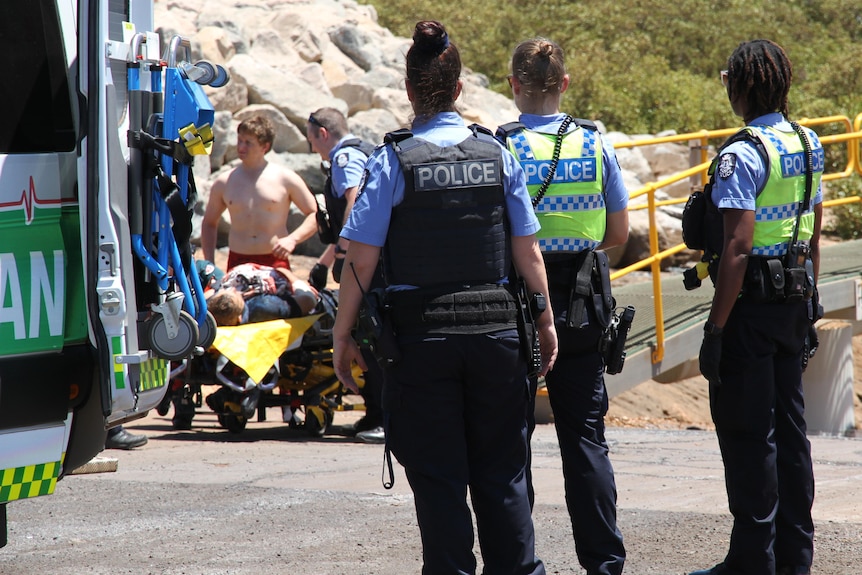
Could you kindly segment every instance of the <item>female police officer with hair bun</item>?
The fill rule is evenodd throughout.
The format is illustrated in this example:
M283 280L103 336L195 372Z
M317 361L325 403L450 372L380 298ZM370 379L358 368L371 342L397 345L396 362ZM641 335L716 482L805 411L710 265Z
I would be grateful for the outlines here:
M413 492L423 548L423 575L475 574L474 533L466 493L469 488L486 574L544 574L544 566L534 553L534 534L525 473L527 458L526 410L528 403L527 366L516 327L513 290L507 281L513 264L531 292L548 295L543 263L534 233L540 228L531 208L522 169L487 130L466 126L454 107L461 90L459 53L439 21L423 21L416 24L412 46L406 56L406 90L415 114L411 129L388 134L384 145L370 157L357 200L342 234L350 243L342 277L339 306L334 333L334 360L337 377L347 386L355 386L350 373L351 362L366 367L351 333L362 298L361 290L368 286L381 252L400 360L389 367L384 392L387 446L402 464ZM557 346L550 308L537 318L544 374L553 365Z
M559 340L559 356L546 381L562 457L566 497L578 558L588 575L619 575L623 570L626 555L622 536L616 524L616 489L603 420L609 404L603 373L606 365L599 344L613 308L606 254L597 250L625 243L628 235L628 196L612 145L603 138L594 123L560 113L561 98L570 83L561 46L543 37L522 41L513 52L511 84L514 100L521 114L518 122L499 127L498 134L521 162L527 174L527 183L542 226L538 241L546 264Z
M746 126L720 149L710 169L711 177L707 190L706 253L715 292L700 354L700 369L710 384L710 405L725 469L725 479L733 525L728 552L722 563L691 575L809 575L813 554L813 524L811 514L814 485L810 445L806 435L802 381L802 366L805 338L817 314L816 298L812 299L819 260L820 225L822 212L820 185L824 152L815 133L789 121L787 98L792 78L791 62L781 47L767 39L741 43L730 57L721 75L734 113L744 119Z

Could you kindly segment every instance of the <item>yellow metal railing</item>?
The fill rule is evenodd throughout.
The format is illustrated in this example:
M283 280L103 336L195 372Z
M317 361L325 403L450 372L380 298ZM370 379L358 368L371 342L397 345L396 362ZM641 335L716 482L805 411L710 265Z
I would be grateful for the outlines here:
M737 132L738 128L717 130L705 130L697 132L622 142L614 145L616 149L648 146L666 143L687 143L690 149L699 150L700 162L690 168L654 182L649 183L630 193L630 210L645 209L649 210L649 238L650 256L612 273L611 281L629 273L649 266L652 278L655 314L656 338L652 348L651 360L654 365L664 359L665 341L664 316L661 287L661 261L687 249L683 243L660 251L656 218L656 208L666 205L679 204L687 201L687 197L656 201L655 195L656 191L679 181L700 175L700 187L707 183L707 171L710 163L709 152L709 140L725 139ZM862 112L851 122L847 116L832 116L809 119L799 119L799 123L810 127L831 124L843 125L847 132L819 137L823 146L847 143L847 164L843 171L824 174L822 180L829 181L850 177L854 172L862 176L862 166L860 148L862 141ZM825 208L862 201L861 197L848 197L823 201ZM631 205L631 200L646 195L646 204Z

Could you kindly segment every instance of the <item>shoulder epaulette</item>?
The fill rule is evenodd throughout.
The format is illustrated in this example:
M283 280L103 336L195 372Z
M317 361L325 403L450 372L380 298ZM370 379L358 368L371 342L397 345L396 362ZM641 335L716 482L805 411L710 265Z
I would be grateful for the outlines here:
M495 134L498 140L504 143L511 134L519 130L526 129L526 126L522 122L518 121L514 121L502 125L498 127Z
M398 130L391 132L385 134L384 139L384 143L388 144L397 143L405 140L414 136L411 130L406 128L403 128Z
M579 118L575 118L573 121L577 126L595 131L598 131L598 125L593 121Z
M500 142L494 137L494 133L488 128L476 123L474 123L468 126L468 127L472 132L475 137L482 140L496 143Z
M753 130L747 128L743 128L723 143L720 148L717 155L718 156L723 149L733 143L741 141L747 141L753 144L767 167L770 163L768 153L759 135Z
M370 156L376 148L374 145L359 138L352 138L345 141L342 145L342 147L352 147L358 149L367 156Z

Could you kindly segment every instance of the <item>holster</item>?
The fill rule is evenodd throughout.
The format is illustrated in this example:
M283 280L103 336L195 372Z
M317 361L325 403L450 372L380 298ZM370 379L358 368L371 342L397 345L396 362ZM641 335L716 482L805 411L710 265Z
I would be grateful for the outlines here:
M365 294L359 309L355 333L359 346L370 350L383 368L396 364L400 359L400 351L397 344L391 316L388 309L386 294L382 288L376 288Z
M567 315L567 328L579 329L589 325L589 316L587 312L587 304L592 305L598 322L602 329L606 329L610 324L615 303L611 293L609 260L606 253L602 251L585 250L577 255L571 263L567 262L565 266L570 266L568 283L569 293ZM552 277L556 273L549 271L549 281L553 281Z
M324 209L319 207L316 213L316 220L319 240L326 245L335 244L338 240L331 223L328 212Z

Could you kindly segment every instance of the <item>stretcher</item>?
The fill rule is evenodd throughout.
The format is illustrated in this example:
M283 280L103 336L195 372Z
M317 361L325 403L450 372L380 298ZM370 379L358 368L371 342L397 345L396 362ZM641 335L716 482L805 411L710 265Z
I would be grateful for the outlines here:
M211 347L203 355L179 362L172 371L170 389L157 412L165 416L171 404L174 408L173 427L178 430L189 429L197 410L205 405L217 415L219 424L230 432L241 433L256 413L258 421L266 421L266 407L282 407L283 420L292 428L302 428L312 436L322 437L331 425L336 411L363 410L365 405L360 402L344 403L343 398L349 392L336 377L332 363L332 330L337 302L331 293L324 291L320 302L312 315L291 319L281 319L230 327L219 327ZM354 377L360 387L364 386L362 372L356 366ZM207 393L203 386L217 386L213 393Z

